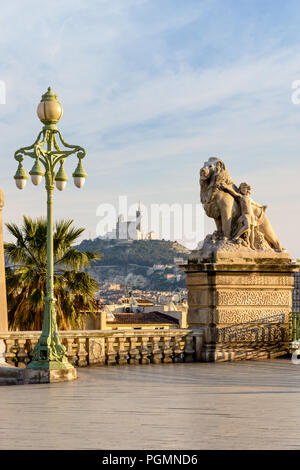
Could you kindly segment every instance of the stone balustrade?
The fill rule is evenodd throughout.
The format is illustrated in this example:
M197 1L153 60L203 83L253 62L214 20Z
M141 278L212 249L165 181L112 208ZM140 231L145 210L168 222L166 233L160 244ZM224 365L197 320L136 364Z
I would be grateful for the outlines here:
M90 365L96 365L155 364L199 361L203 335L201 331L197 333L187 329L170 329L168 330L79 330L61 331L59 335L66 349L66 353L69 360L74 366L83 367ZM7 363L20 367L25 367L31 361L33 348L38 342L41 332L37 331L27 331L9 332L0 332L0 341L3 340L5 344L5 358Z

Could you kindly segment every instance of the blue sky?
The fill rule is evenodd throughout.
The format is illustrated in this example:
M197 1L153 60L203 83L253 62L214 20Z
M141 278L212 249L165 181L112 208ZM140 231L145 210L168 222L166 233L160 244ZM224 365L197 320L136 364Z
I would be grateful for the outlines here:
M89 175L84 189L78 191L70 181L64 192L55 194L55 217L72 217L77 225L87 227L86 236L94 237L97 224L96 210L100 203L116 203L119 195L128 194L129 202L134 203L141 199L146 206L152 203L199 203L199 169L209 156L218 156L224 160L236 183L247 180L253 186L253 199L268 206L268 214L283 244L293 256L300 257L300 248L298 243L300 198L299 172L300 136L300 107L291 102L291 82L300 79L300 6L298 1L288 0L75 0L52 1L44 4L36 0L13 1L1 3L0 28L0 80L5 80L7 92L6 105L0 105L1 164L0 187L6 192L5 221L20 221L22 214L37 216L45 214L45 192L42 185L37 188L28 183L23 193L15 188L13 177L16 167L13 157L15 149L32 143L41 126L36 116L36 106L49 85L57 92L65 112L58 126L68 142L84 146L89 152L84 164ZM67 161L66 168L70 177L75 164ZM206 230L211 231L213 225L207 222ZM32 167L28 161L27 172Z

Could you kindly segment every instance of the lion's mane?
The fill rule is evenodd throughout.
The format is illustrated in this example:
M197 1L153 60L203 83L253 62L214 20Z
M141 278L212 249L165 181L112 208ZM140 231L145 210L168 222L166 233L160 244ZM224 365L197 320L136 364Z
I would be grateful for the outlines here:
M201 202L204 204L208 204L212 199L221 184L231 185L237 190L236 186L235 186L233 181L229 174L227 169L223 161L217 158L213 157L208 160L209 163L215 163L214 169L214 173L207 179L200 179L201 193Z

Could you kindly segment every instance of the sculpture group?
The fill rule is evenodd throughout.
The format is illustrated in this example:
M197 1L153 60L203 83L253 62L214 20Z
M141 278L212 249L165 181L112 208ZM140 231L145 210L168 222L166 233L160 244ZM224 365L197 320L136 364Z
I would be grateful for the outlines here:
M215 220L217 230L213 235L214 239L224 240L230 243L244 246L252 250L273 250L277 252L282 252L281 244L274 231L270 223L266 214L266 210L267 206L255 203L250 197L251 187L248 183L243 182L237 187L230 176L223 161L218 158L209 158L200 171L200 194L201 202L207 215Z
M294 284L293 273L299 269L299 264L293 262L289 254L283 248L271 225L266 214L267 206L253 201L251 197L251 187L246 181L236 185L230 176L223 161L218 158L209 158L200 170L200 198L207 216L214 219L216 224L216 231L206 237L190 255L187 264L181 266L186 274L186 284L188 291L188 311L187 320L189 327L198 332L197 355L200 361L231 361L245 359L269 358L285 355L289 349L289 317L292 307L292 291Z

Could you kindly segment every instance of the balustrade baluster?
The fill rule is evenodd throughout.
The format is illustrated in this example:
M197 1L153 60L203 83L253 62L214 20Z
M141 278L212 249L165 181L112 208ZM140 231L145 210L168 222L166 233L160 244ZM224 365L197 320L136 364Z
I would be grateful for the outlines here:
M168 336L164 336L163 341L163 362L166 363L170 363L172 362L171 353L172 355L172 350L170 346L170 342L171 338Z
M160 339L160 337L158 336L154 336L153 339L152 359L152 361L154 364L158 364L162 362L162 351L159 345Z
M174 339L174 345L173 349L174 361L175 363L179 363L183 362L184 351L183 350L181 346L182 337L180 336L175 336Z
M26 368L26 366L29 361L28 355L26 349L25 351L26 338L20 338L17 340L18 346L17 352L16 354L18 361L18 367L22 368Z
M78 340L78 353L77 351L78 359L78 365L79 367L83 367L87 366L87 357L86 357L88 354L86 347L86 338L82 337L79 337Z
M7 339L5 340L6 346L6 355L5 353L6 361L7 363L13 366L16 366L17 360L16 354L17 350L16 346L15 345L15 340L13 339Z
M74 338L70 338L68 337L63 339L63 344L65 345L66 349L66 355L69 361L72 365L79 365L78 363L77 356L74 350ZM78 349L80 349L80 344L79 347Z
M141 342L142 340L141 351L141 358L142 356L141 363L144 364L148 364L151 362L149 357L151 353L148 346L149 338L150 337L142 337Z
M108 337L107 340L107 354L106 352L107 358L107 365L115 365L116 363L116 355L117 355L116 351L114 347L115 338L113 337Z
M121 365L127 364L128 362L129 355L127 350L125 348L126 337L119 337L118 340L118 364Z
M139 364L139 360L141 356L138 349L136 344L137 342L137 338L135 337L131 337L130 340L130 347L129 354L130 358L129 360L129 364Z

